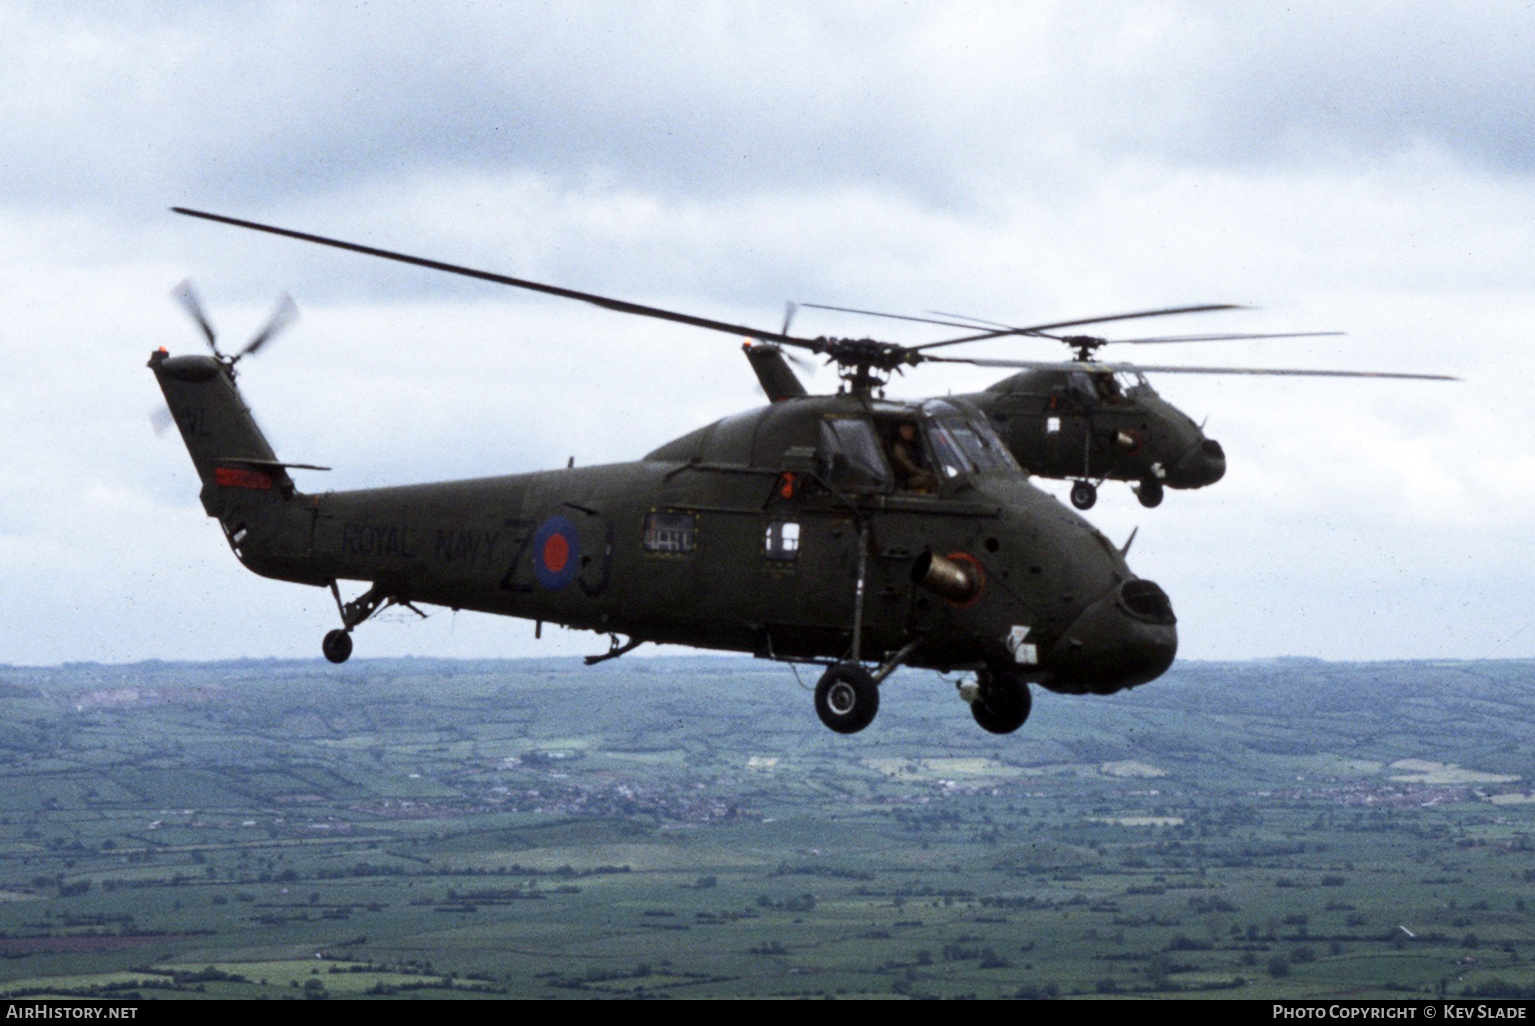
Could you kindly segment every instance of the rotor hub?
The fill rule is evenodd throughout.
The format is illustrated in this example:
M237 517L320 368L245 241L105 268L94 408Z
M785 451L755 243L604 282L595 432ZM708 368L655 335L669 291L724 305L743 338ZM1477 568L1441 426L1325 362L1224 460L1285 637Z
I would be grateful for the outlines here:
M1060 339L1075 351L1075 359L1080 362L1091 361L1097 349L1107 344L1108 340L1101 337L1080 335L1078 336L1065 336Z
M922 358L910 347L867 338L853 339L819 337L815 340L816 350L838 365L839 376L855 392L868 390L885 385L893 372L897 372L901 367L918 363Z

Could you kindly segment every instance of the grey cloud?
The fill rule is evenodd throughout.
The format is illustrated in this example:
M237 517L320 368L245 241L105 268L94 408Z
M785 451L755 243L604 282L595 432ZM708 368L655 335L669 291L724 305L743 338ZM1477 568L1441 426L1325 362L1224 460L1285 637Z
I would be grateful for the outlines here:
M800 15L688 7L635 14L627 8L511 8L453 12L403 5L372 14L315 6L242 8L237 14L196 9L157 20L45 20L35 9L7 73L6 130L35 155L9 164L5 175L14 194L64 191L134 193L173 187L241 199L301 195L422 168L535 168L578 184L613 177L662 190L877 176L894 166L935 186L943 174L910 157L928 134L894 102L875 105L884 114L869 119L867 100L905 88L880 69L880 18L871 12L828 31Z
M1527 58L1532 12L1522 7L1303 7L1299 12L1185 4L1071 5L1046 18L1027 8L793 8L780 5L506 6L463 8L385 4L356 9L325 5L194 6L151 16L85 8L62 16L41 4L11 18L0 122L11 145L0 178L12 202L215 196L228 202L271 204L427 170L534 171L567 188L617 187L675 196L855 184L901 192L939 206L974 202L977 189L1070 182L1096 161L1133 159L1202 164L1241 164L1372 155L1424 140L1501 171L1530 172L1534 71Z
M1535 35L1535 10L1527 4L1300 4L1248 6L1178 3L1140 7L1109 20L1071 7L1062 33L1086 44L1081 81L1086 107L1102 115L1095 134L1113 148L1158 154L1174 162L1251 164L1369 158L1425 142L1496 170L1526 174L1535 171L1535 66L1528 58Z

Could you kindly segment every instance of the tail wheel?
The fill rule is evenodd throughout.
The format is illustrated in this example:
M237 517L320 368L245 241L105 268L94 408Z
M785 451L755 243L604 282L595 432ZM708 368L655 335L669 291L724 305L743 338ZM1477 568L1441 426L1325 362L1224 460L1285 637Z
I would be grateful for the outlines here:
M1092 508L1096 501L1097 488L1089 481L1078 481L1073 484L1070 493L1070 500L1073 506L1080 510L1086 510Z
M1031 711L1032 699L1027 683L1012 674L988 674L982 674L979 693L971 704L972 714L977 723L988 732L996 734L1009 734L1020 728L1027 719Z
M815 706L817 714L825 725L834 731L845 734L855 733L867 727L877 714L879 703L878 687L873 678L863 667L855 663L840 663L828 669L818 682L815 692Z
M1164 495L1164 487L1162 482L1154 478L1148 478L1140 482L1137 492L1138 501L1145 507L1150 508L1158 506L1162 502Z
M349 632L341 629L334 629L327 633L322 642L322 651L324 655L330 662L337 664L346 662L352 653L353 645Z

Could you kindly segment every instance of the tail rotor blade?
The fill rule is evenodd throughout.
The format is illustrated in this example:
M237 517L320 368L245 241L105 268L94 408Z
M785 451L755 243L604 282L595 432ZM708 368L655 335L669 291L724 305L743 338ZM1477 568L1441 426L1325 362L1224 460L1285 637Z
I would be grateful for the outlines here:
M798 304L792 301L787 301L785 305L785 311L783 325L780 334L787 336L792 322L799 308Z
M216 343L216 334L204 312L201 304L191 280L186 279L171 291L171 295L179 302L201 329L210 348L216 355L220 355Z
M156 436L161 436L174 425L175 419L168 407L162 405L151 410L149 418L152 429Z
M817 365L811 360L794 352L786 350L782 350L785 359L801 371L807 374L814 374L818 369Z
M298 309L290 296L285 293L280 298L277 305L267 323L237 355L236 360L255 353L264 345L283 332L298 316Z

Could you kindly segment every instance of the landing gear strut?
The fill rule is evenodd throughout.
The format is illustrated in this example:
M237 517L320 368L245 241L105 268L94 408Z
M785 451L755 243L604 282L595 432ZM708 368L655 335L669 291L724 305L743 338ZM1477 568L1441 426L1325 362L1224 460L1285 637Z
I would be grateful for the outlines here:
M863 604L866 579L868 539L868 524L860 523L858 547L858 565L854 596L854 613L850 659L828 667L815 688L815 708L822 722L834 731L845 734L857 733L869 725L877 714L879 702L878 680L863 667L860 660ZM894 669L893 665L879 675L881 679Z
M322 642L322 652L330 662L340 664L348 660L352 652L353 644L349 633L356 627L390 605L400 605L410 609L425 620L427 615L406 600L390 594L378 583L373 584L366 592L350 602L343 602L336 581L331 580L330 587L340 613L343 626L327 633Z
M1070 501L1075 508L1084 511L1093 507L1097 497L1097 489L1093 483L1083 480L1076 480L1072 486L1070 493Z
M994 734L1007 734L1018 730L1027 719L1031 710L1032 700L1028 685L1021 677L1009 672L982 671L979 675L978 690L970 704L973 717L982 728Z

